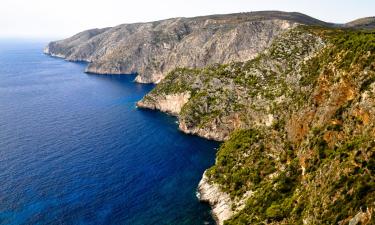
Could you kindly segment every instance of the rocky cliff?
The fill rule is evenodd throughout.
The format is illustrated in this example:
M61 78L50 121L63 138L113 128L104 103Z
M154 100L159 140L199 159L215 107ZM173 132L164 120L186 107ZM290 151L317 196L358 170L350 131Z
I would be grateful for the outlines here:
M177 67L199 68L216 63L229 63L233 61L245 61L253 58L271 43L274 37L297 24L322 25L331 25L302 14L270 11L265 12L258 12L223 15L219 15L191 18L178 18L146 23L125 24L110 28L89 30L85 31L67 39L49 43L45 49L45 53L72 61L85 61L89 62L86 72L101 74L124 74L139 73L135 81L143 83L158 82L168 73Z
M137 102L137 107L144 108L152 109L153 110L157 110L176 116L180 113L183 106L187 103L191 96L190 97L190 92L184 92L186 93L167 94L158 96L152 99L152 101L147 101L147 97L142 101Z
M203 69L177 69L171 72L160 84L138 103L139 106L167 111L159 105L164 105L162 99L173 96L189 93L190 98L182 106L179 115L179 128L186 133L194 134L219 141L227 140L232 132L236 129L244 129L257 126L271 126L281 116L274 113L276 107L275 103L290 106L289 102L294 101L298 94L296 89L300 87L298 78L303 62L310 58L326 45L321 38L299 29L294 29L277 37L269 48L250 61L227 64L213 65Z
M219 224L374 224L375 198L375 143L375 112L375 36L374 32L304 26L298 26L276 36L268 47L251 60L243 62L213 65L203 68L187 69L176 69L169 73L140 103L149 107L159 109L158 102L166 96L177 96L188 92L189 96L185 104L181 104L178 117L182 131L225 142L221 146L218 152L215 166L206 171L199 185L200 199L208 202L212 205L213 213Z
M113 28L97 29L83 32L65 40L50 43L45 49L45 53L71 60L89 61L88 72L121 74L138 73L136 80L140 82L158 82L158 86L136 104L141 108L157 109L178 117L180 131L224 142L218 151L215 165L206 171L198 187L200 199L211 204L214 216L219 224L375 224L375 33L372 29L374 21L372 17L357 20L343 25L328 24L297 13L271 12L248 13L190 18L179 18L147 23L121 25Z

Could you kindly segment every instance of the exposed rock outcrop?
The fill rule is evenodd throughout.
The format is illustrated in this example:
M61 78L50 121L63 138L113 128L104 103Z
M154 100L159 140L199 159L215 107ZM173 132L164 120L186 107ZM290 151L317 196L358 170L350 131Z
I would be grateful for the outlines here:
M105 28L101 29L93 29L81 32L73 36L62 41L52 42L47 45L44 49L44 53L55 57L64 58L71 61L85 61L90 62L89 56L95 51L96 51L96 47L94 43L88 45L87 43L92 41L92 37L93 38L109 30L111 28Z
M180 112L183 106L187 103L190 98L190 93L188 92L186 93L180 93L162 96L157 96L157 97L152 99L152 100L145 98L141 101L137 102L137 107L150 109L157 110L173 115L177 116Z
M222 190L219 184L210 181L210 178L206 175L207 171L206 170L199 183L197 190L197 196L199 200L203 202L207 202L211 207L213 216L217 224L220 225L224 224L225 221L229 219L235 214L239 212L245 208L246 202L254 193L251 191L246 192L241 198L233 198L226 192Z
M127 24L115 27L83 32L69 39L50 43L44 51L48 54L72 60L81 60L90 62L86 72L119 74L138 73L137 82L154 82L159 84L136 105L140 107L159 110L177 116L181 131L224 142L218 151L215 165L206 171L198 187L198 197L212 206L215 218L219 224L280 224L375 224L375 167L375 36L373 32L357 31L351 28L373 29L374 18L365 18L342 25L328 24L297 13L271 12L248 13L190 18L179 18L147 23ZM319 25L324 27L308 26L304 25Z
M188 18L177 18L153 22L120 25L112 28L96 29L85 31L67 39L49 43L45 50L45 53L72 61L89 61L86 71L90 73L105 74L129 74L138 73L136 81L142 83L156 83L163 79L167 73L177 67L199 68L216 63L229 63L233 61L244 61L252 59L261 51L268 47L274 37L297 24L324 25L328 24L302 14L271 11L258 12Z
M211 66L200 69L177 69L169 73L145 98L152 102L163 96L189 92L191 96L178 115L181 131L217 140L224 140L217 154L215 165L206 171L199 185L200 199L211 204L215 218L220 225L225 221L228 225L247 224L342 224L375 224L375 218L372 214L375 208L375 100L375 36L373 32L299 26L278 35L267 49L250 61Z
M374 209L370 210L368 207L367 210L364 212L359 212L349 221L349 225L356 225L363 224L367 224L371 222L371 217L372 217L375 210Z
M275 104L282 105L292 101L293 96L286 97L287 93L292 93L299 85L296 78L303 62L314 55L325 46L323 40L317 36L297 30L292 30L278 36L270 47L255 59L246 63L234 63L227 65L212 66L201 70L197 69L177 69L169 74L162 82L143 99L140 103L146 102L150 105L155 105L165 104L163 96L175 95L187 91L194 93L182 108L178 116L180 131L219 141L226 141L235 129L245 129L251 127L271 126L278 115L273 115ZM287 75L286 72L291 70L296 74ZM246 86L250 83L258 84L251 87ZM283 59L284 54L288 54L288 59ZM286 51L281 56L280 51Z
M205 173L204 173L202 178L198 186L198 196L199 200L205 202L209 203L212 209L212 213L218 225L223 225L224 221L232 217L234 213L232 209L232 201L229 194L222 191L218 185L214 183L210 183Z

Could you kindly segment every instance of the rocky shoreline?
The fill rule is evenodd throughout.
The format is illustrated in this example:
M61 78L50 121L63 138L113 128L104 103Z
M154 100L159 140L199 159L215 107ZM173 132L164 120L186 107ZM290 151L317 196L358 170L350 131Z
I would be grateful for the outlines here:
M49 47L50 46L46 46L43 51L43 53L51 56L54 57L65 59L66 57L65 55L58 53L54 53L50 52Z
M191 93L187 92L186 93L182 93L163 96L157 96L155 100L154 98L152 101L147 100L147 98L137 102L136 106L140 108L144 108L154 110L158 110L162 112L164 112L171 115L178 116L183 106L187 103L190 98L190 94Z
M207 202L211 207L213 216L215 220L218 225L223 225L224 221L232 217L234 213L232 209L233 202L230 197L227 193L221 191L219 186L213 183L210 183L205 171L202 178L199 183L197 191L197 196L199 200L203 202Z
M212 213L213 217L218 225L222 225L224 221L230 218L234 213L232 209L233 202L230 197L227 193L221 191L219 186L210 182L205 172L202 177L199 183L197 190L197 196L200 201L206 202L210 205L212 209ZM180 94L176 94L163 96L159 96L151 101L149 101L145 98L135 104L137 107L142 108L154 110L158 110L171 115L176 116L181 112L182 106L186 104L190 97L190 93L184 93ZM203 137L207 139L219 139L213 136L208 133L202 134L198 134L199 131L189 130L183 122L179 122L179 129L183 132L187 134L192 134L197 135Z
M302 14L276 11L264 11L262 12L241 13L225 15L218 15L190 18L176 18L145 23L125 24L114 27L84 31L66 39L52 42L47 47L44 53L64 58L69 61L85 61L89 63L86 69L87 73L106 74L129 74L138 73L135 81L141 83L158 83L170 72L178 67L201 68L217 63L224 64L236 61L246 61L251 59L270 45L274 37L300 24L323 25L329 26L331 25Z
M183 132L218 141L226 141L219 149L214 166L204 173L196 191L199 200L210 204L217 224L222 225L226 219L229 224L248 223L297 224L344 223L352 218L353 224L362 219L362 205L369 206L373 201L372 191L367 187L372 175L362 176L363 171L374 169L367 167L373 154L372 149L365 146L373 140L375 128L372 119L374 100L365 96L374 96L374 38L372 33L335 29L340 25L324 24L300 14L274 12L273 17L265 12L214 16L185 19L181 18L140 24L126 24L90 35L83 32L69 39L50 43L44 53L69 60L84 59L91 62L86 71L102 74L110 73L117 74L140 72L135 81L142 83L160 83L138 103L136 107L162 111L179 118L179 129ZM361 196L354 203L348 199L352 198L348 187L353 186L350 182L356 182L356 190ZM361 168L351 162L352 158L363 161ZM335 212L336 207L345 208L346 212ZM335 184L332 180L339 180L339 173L341 183ZM359 47L352 50L353 42ZM325 203L317 207L317 201ZM335 191L325 192L326 188Z
M212 213L213 217L218 225L224 224L224 221L228 219L233 215L234 211L232 210L233 202L230 197L227 193L221 191L219 185L210 183L205 171L202 177L197 188L197 196L200 202L206 202L210 205L212 209ZM144 99L136 103L137 107L146 109L157 110L174 116L178 116L184 104L186 104L190 97L190 93L184 93L182 94L169 95L161 97L151 102ZM207 139L218 139L218 137L212 136L210 133L200 134L196 131L189 130L183 122L179 124L179 129L183 132L187 134L192 134L197 135L203 137Z

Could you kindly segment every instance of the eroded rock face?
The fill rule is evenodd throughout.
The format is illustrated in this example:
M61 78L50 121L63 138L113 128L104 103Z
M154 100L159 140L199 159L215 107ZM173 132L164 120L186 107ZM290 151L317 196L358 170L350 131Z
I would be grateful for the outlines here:
M245 63L233 63L226 65L217 65L202 69L177 69L173 71L153 90L142 100L153 107L147 108L160 109L152 106L166 105L165 100L170 96L178 95L187 91L194 94L185 102L178 115L179 123L179 129L185 133L197 135L205 138L220 141L226 141L235 129L245 129L251 127L269 127L276 123L281 114L276 112L275 108L282 108L294 101L296 90L300 89L298 74L304 61L318 52L325 45L321 38L298 29L293 29L276 37L272 45L265 51L259 54L257 58ZM291 69L293 73L287 74Z
M206 171L199 185L200 200L209 202L218 223L237 224L375 224L373 215L375 198L374 180L375 118L375 37L373 32L333 29L316 27L300 26L277 36L269 47L252 60L224 65L214 65L200 69L177 69L168 74L145 98L151 101L156 101L163 96L189 92L191 96L178 115L182 131L207 138L224 141L217 153L215 165Z
M371 223L371 221L370 221L374 210L370 210L369 208L364 212L358 212L351 220L350 218L349 225L367 224Z
M151 101L146 98L138 102L137 103L137 107L150 109L155 110L155 109L173 115L178 115L180 112L182 108L188 101L190 97L190 93L188 92L186 93L182 93L174 94L163 96L159 96Z
M45 53L75 61L85 61L90 62L85 72L101 74L127 74L138 73L136 81L142 83L156 83L163 79L167 73L177 67L184 67L197 68L216 63L229 63L233 61L245 61L253 58L270 44L275 36L297 24L328 25L325 23L299 13L271 12L254 12L248 13L225 15L219 15L191 18L178 18L146 23L124 24L112 28L96 29L85 31L65 40L52 42L45 48Z
M228 224L374 224L375 194L374 188L375 128L375 38L373 33L304 26L289 29L299 23L309 24L304 15L296 14L261 12L262 13L174 19L150 23L125 25L98 32L95 36L82 34L65 41L49 44L45 53L73 60L85 60L91 62L87 71L102 73L122 73L139 72L138 82L161 82L136 105L140 107L160 110L177 116L180 123L179 128L185 132L225 142L219 149L215 165L205 173L198 187L199 198L212 206L214 216L220 225L226 220ZM252 60L198 68L217 62L221 63L233 60L245 60L246 57ZM354 22L354 26L360 27L371 22L371 18ZM165 75L174 66L193 67L176 69Z
M227 193L223 192L218 185L214 183L210 183L208 177L204 174L198 186L198 196L199 200L205 202L209 203L212 209L212 213L218 225L222 225L224 222L226 220L233 216L232 205L232 201Z
M93 41L93 38L109 30L111 28L104 28L102 29L93 29L81 32L69 38L59 41L49 43L44 49L44 53L56 57L65 58L72 61L85 61L90 62L89 58L95 50L94 43L90 45L86 45L85 43Z
M241 198L233 198L227 193L223 191L217 183L211 182L208 176L207 177L207 170L203 175L199 183L197 191L197 196L200 201L209 203L212 209L212 214L217 224L220 225L224 224L224 221L229 219L235 214L244 208L246 203L246 200L253 195L253 192L251 191L246 192Z

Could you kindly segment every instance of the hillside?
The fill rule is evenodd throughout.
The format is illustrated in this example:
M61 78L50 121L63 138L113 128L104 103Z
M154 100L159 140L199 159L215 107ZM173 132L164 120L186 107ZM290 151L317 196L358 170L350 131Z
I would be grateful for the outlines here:
M86 72L102 74L122 74L139 73L135 81L143 83L158 82L168 73L177 67L199 68L216 63L229 63L233 61L245 61L253 58L271 43L274 37L288 29L299 24L330 26L329 24L299 13L292 13L273 11L256 12L222 15L217 15L189 18L177 18L145 23L125 24L110 28L89 30L80 33L70 38L50 43L45 49L45 53L72 61L85 61L90 62Z
M364 29L375 29L375 17L367 17L365 18L361 18L348 23L343 26L349 28Z
M225 141L218 152L215 166L206 171L199 186L200 198L212 205L214 214L219 224L263 224L374 224L375 196L374 138L375 132L374 103L375 83L375 36L374 32L344 30L306 26L299 26L276 37L270 46L255 58L246 62L215 65L200 69L177 69L168 74L163 81L140 102L138 106L168 112L178 116L180 129L185 132L216 140Z
M96 29L80 33L68 39L50 43L44 51L48 54L73 61L89 61L87 72L106 74L120 74L139 73L135 81L144 83L153 82L159 84L136 105L139 107L162 111L177 116L179 124L179 129L183 132L223 142L218 152L215 165L204 173L198 188L200 200L211 204L217 224L375 224L375 138L375 33L373 29L374 17L364 18L345 24L329 24L298 13L266 11L248 13L172 19L146 23L126 24L111 28Z

